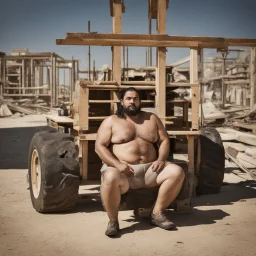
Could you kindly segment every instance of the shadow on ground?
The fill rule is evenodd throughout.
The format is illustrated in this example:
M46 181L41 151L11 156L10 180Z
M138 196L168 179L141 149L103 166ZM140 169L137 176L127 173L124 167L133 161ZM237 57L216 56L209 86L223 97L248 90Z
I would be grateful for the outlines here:
M229 183L225 183L225 184L221 189L220 193L216 194L207 195L199 196L195 197L192 201L193 206L200 206L221 205L230 205L234 203L235 202L241 201L252 198L256 198L256 181L248 180L250 181L242 181L238 183L233 184Z
M238 201L243 202L251 198L256 198L256 181L245 181L235 184L230 184L223 186L221 192L217 194L198 196L194 198L192 203L194 207L203 206L207 206L230 205ZM165 213L175 224L177 227L176 229L169 231L171 232L175 231L180 227L188 226L207 225L213 224L217 221L223 219L231 215L221 209L209 209L203 210L194 208L191 214L182 214L184 215L176 214L173 210L169 210ZM101 201L99 192L81 195L77 203L76 210L72 213L81 212L89 213L91 212L104 211ZM149 230L156 227L151 225L148 218L143 218L136 216L132 212L130 218L121 220L131 223L131 226L124 228L120 230L120 236L128 233L132 233L138 230ZM89 190L97 190L99 191L100 187L96 187L98 188L88 189ZM229 225L228 223L225 225Z

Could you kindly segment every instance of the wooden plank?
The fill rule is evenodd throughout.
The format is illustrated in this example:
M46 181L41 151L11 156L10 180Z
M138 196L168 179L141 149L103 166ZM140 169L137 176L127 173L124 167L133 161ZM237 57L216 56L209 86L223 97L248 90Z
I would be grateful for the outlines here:
M85 131L89 130L89 124L88 120L89 112L89 89L87 88L83 88L81 85L80 87L79 104L79 124L80 130Z
M241 169L248 174L255 180L256 180L256 175L252 172L254 171L251 171L245 167L235 158L226 152L226 158L230 159Z
M229 85L242 85L245 84L243 85L250 84L250 80L241 80L243 79L239 80L227 81L224 81L224 84Z
M195 173L194 166L195 168L194 161L194 136L188 136L188 162L188 174L189 192L189 196L187 197L192 198L194 194L195 195L194 185Z
M192 87L191 93L192 107L192 130L198 130L199 128L199 84L198 86ZM193 83L197 83L198 81L198 50L196 49L190 49L190 82Z
M166 111L166 48L164 47L158 47L156 53L157 51L156 70L156 87L155 104L156 112L158 116L162 122L165 127L165 125L166 119L165 121ZM166 0L158 0L157 9L158 14L156 23L157 27L157 34L160 35L166 34Z
M108 85L87 85L86 87L90 89L91 90L116 90L125 89L131 87L131 86L124 86L120 85L122 86ZM155 90L155 86L132 86L135 88L138 90Z
M35 90L49 90L46 88L41 86L35 87L24 87L20 86L18 87L5 87L6 90L15 90L19 89L26 90L24 89Z
M176 135L174 136L179 135L200 135L200 131L167 131L168 135L172 136L170 135Z
M82 178L82 180L87 180L88 178L88 141L86 140L80 140L79 143L79 155L80 167L81 165L80 171Z
M225 140L225 137L229 137L233 140L235 140L251 145L256 146L256 135L251 134L237 131L237 130L232 129L228 128L226 128L220 127L222 128L217 128L218 132L219 132L222 139L223 140Z
M251 94L250 101L250 108L252 112L254 109L254 105L256 101L256 47L252 47L251 49L251 53L250 70L250 90Z
M154 81L123 81L122 80L121 85L154 85L157 83Z
M223 142L223 144L224 148L231 147L235 149L239 152L244 152L246 149L245 145L241 143L227 142Z
M196 37L180 36L158 35L129 34L107 34L75 33L67 33L67 39L56 39L56 44L61 45L87 45L110 46L139 46L143 47L147 46L158 47L185 47L192 48L196 47L205 48L226 48L229 46L256 46L256 39L242 38L229 38L207 37Z
M74 120L66 116L61 116L51 115L47 115L46 118L48 120L50 120L60 124L73 124L73 122Z
M118 84L116 85L121 85L121 58L121 47L119 46L114 46L113 49L112 53L113 63L113 80ZM112 20L113 30L113 34L117 34L122 33L122 6L121 1L114 0L113 5L113 16ZM118 100L118 96L116 92L114 91L115 92L110 92L111 101L112 100ZM111 105L111 113L113 114L116 112L117 108L117 104L113 103Z
M28 93L24 94L12 94L4 93L3 96L8 97L31 97L42 96L49 97L52 95L48 94L37 94L39 95L31 94L26 94Z
M256 159L247 155L247 154L240 152L239 152L236 157L238 160L242 159L242 160L247 162L255 166L253 167L256 168Z

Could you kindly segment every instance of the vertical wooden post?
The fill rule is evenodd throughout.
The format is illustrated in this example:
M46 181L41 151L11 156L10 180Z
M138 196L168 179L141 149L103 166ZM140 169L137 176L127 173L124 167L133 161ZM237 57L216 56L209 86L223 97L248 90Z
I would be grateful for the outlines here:
M79 132L82 133L89 130L89 118L88 120L89 114L89 89L84 87L80 86L79 99ZM81 172L83 180L86 180L88 177L88 141L80 140L79 155L80 162L81 166Z
M76 71L76 80L79 80L79 61L78 60L76 61L77 65L76 68L77 66Z
M69 68L69 81L70 89L69 87L70 91L70 102L72 102L73 98L73 93L72 78L72 68L73 67Z
M53 72L52 74L53 86L54 98L53 96L54 104L57 104L57 93L56 78L56 56L54 56L53 59L53 69L52 67Z
M194 182L195 178L194 161L194 136L190 136L190 135L187 137L188 141L188 157L189 161L188 166L188 174L189 192L189 198L193 198L192 197L194 194Z
M150 0L148 0L148 32L151 36L152 32L152 20L150 14ZM152 47L149 47L149 53L148 51L149 59L149 66L152 66Z
M164 47L158 47L157 50L156 74L156 97L155 102L156 112L158 116L161 120L164 125L165 125L166 108L166 48ZM166 0L158 0L157 26L157 33L160 34L166 34L166 11L167 7L166 4Z
M113 80L119 85L121 85L121 47L119 46L115 46L114 45L112 55L113 53ZM113 3L113 33L122 33L122 4L121 0L114 0ZM111 99L114 100L118 100L118 96L117 96L116 92L111 92ZM113 113L116 111L117 107L115 103L111 103L111 112Z
M55 99L55 95L54 88L55 90L54 85L55 87L54 82L54 77L55 79L54 70L54 58L52 54L51 57L51 107L53 107Z
M32 57L30 67L30 74L31 72L30 77L30 87L34 87L35 82L34 75L34 61Z
M39 85L42 89L43 87L43 62L40 61L39 74ZM40 90L38 90L38 93L40 93Z
M57 64L56 69L56 103L59 104L59 98L60 92L59 77L59 67Z
M79 147L79 155L80 167L81 165L80 171L82 178L82 180L87 180L88 178L88 156L89 152L88 151L88 141L82 140L80 140Z
M22 68L20 65L19 70L19 94L23 94L23 90L21 89L22 85Z
M223 108L225 108L226 100L226 83L225 85L224 80L223 76L224 77L226 73L226 67L225 67L226 65L225 60L226 56L222 56L222 102Z
M6 61L4 57L3 57L2 61L3 59L3 76L2 74L3 82L3 88L2 91L3 89L3 93L4 95L6 84Z
M1 61L0 64L0 96L3 96L3 57L1 57L0 60Z
M93 60L93 79L95 82L96 78L96 73L95 60Z
M88 119L89 113L89 90L88 88L84 88L81 86L80 85L79 102L79 130L82 131L88 131L89 129L89 123Z
M204 52L202 47L199 51L200 60L199 61L200 70L199 87L199 99L200 105L199 103L200 109L200 125L202 128L204 120L203 111L203 97L204 85L203 81L204 75Z
M72 57L72 92L76 91L75 90L76 75L75 74L75 61L73 55Z
M198 122L199 118L199 84L198 86L192 87L191 93L190 93L192 105L192 130L198 130L199 126ZM198 83L198 50L196 49L190 49L190 83Z
M88 46L88 79L90 82L91 78L91 53L90 46ZM90 33L90 21L88 21L88 33Z
M129 50L127 45L126 50L126 81L130 80L129 79L129 74L128 70L129 62Z
M256 47L252 47L251 50L251 54L250 71L250 95L251 93L250 100L250 110L253 111L254 109L255 100L256 96Z
M25 59L23 59L22 62L22 87L24 88L26 85L26 66ZM25 92L23 88L22 90L22 94L25 94Z

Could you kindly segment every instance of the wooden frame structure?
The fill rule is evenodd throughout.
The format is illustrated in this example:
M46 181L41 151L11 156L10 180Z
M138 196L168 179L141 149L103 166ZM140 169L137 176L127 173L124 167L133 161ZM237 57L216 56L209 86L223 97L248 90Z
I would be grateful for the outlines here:
M150 5L149 10L149 18L156 18L157 30L157 35L127 34L122 34L122 15L124 8L122 1L118 0L110 0L111 14L113 18L113 34L68 33L66 39L56 39L57 45L82 45L113 46L113 81L91 82L80 80L79 127L78 125L80 147L79 152L81 163L81 175L86 184L88 177L88 142L96 140L96 134L90 132L90 127L89 122L92 120L102 120L106 117L90 117L88 110L90 103L111 103L112 107L110 112L114 111L113 104L119 101L115 93L124 88L132 86L140 90L155 90L155 108L157 114L165 126L172 124L170 116L166 116L166 104L171 103L166 100L166 89L170 87L187 87L191 88L191 99L188 101L183 101L184 105L184 120L188 122L188 103L191 103L192 109L192 118L191 127L185 130L168 130L168 135L186 135L188 140L188 159L189 197L187 200L183 200L182 205L190 206L192 195L195 193L194 188L197 181L195 174L194 153L194 138L200 134L199 127L199 95L198 60L202 53L201 49L208 48L226 49L230 46L247 46L256 47L256 39L239 39L229 38L172 36L166 35L166 11L168 7L168 0L149 0ZM156 70L156 81L121 81L121 46L152 47L157 47ZM166 47L177 47L190 48L190 83L168 83L166 79ZM110 100L98 100L90 101L89 96L92 90L110 90L112 95ZM254 86L256 82L252 79Z
M75 85L75 81L78 80L78 60L67 60L55 53L48 53L27 53L20 55L2 55L0 58L0 78L2 82L2 85L0 89L0 93L4 98L15 97L13 98L38 97L36 98L44 97L48 101L50 106L58 105L58 100L60 93L60 69L67 69L69 73L69 77L70 91L67 96L71 100ZM44 87L44 79L49 88ZM11 80L15 80L15 82L9 81Z

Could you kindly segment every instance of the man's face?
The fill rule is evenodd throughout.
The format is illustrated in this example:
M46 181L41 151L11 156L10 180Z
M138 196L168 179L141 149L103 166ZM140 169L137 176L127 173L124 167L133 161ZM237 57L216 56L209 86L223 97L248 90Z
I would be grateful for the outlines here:
M124 96L123 100L121 100L121 103L123 107L125 114L127 114L129 116L135 116L140 112L141 108L141 106L139 96L136 91L127 91Z

